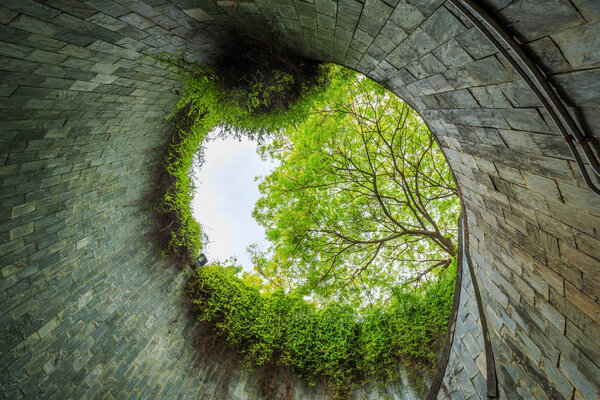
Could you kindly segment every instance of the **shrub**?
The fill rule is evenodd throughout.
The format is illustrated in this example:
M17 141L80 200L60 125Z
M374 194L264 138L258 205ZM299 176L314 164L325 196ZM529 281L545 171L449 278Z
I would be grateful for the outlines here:
M191 176L196 154L201 153L203 144L210 132L217 128L225 135L246 136L259 141L271 132L297 121L309 112L312 103L319 97L325 86L327 78L327 69L316 62L299 58L287 53L278 46L249 40L229 51L237 56L223 56L215 65L203 67L195 63L186 61L182 55L163 54L156 58L184 81L184 95L169 117L178 114L182 117L175 125L175 133L168 147L164 165L166 176L162 184L163 195L155 207L161 216L161 231L165 232L163 251L175 257L182 265L189 264L198 254L206 237L198 223L193 219L190 208L194 188Z
M388 304L371 309L360 315L350 307L335 303L320 307L303 299L300 295L249 284L238 276L239 271L230 265L212 264L196 270L187 286L199 321L207 322L216 333L239 351L248 366L289 366L313 385L324 380L335 398L348 398L354 385L373 379L383 381L398 379L401 364L415 375L430 371L435 364L436 354L446 329L451 307L455 277L455 263L439 274L437 279L410 290L397 289ZM167 235L165 251L174 256L183 264L189 264L201 249L205 236L200 226L192 217L190 207L194 188L190 176L199 152L198 164L202 162L202 146L211 131L218 126L223 134L260 140L270 133L301 120L322 97L328 77L328 69L315 62L300 59L271 44L244 42L237 57L224 56L213 66L203 67L187 61L180 55L161 55L159 60L183 79L185 93L172 114L179 113L182 117L176 124L176 133L168 147L164 165L166 175L162 197L155 207L161 215L162 229Z
M370 310L363 316L350 307L333 303L321 308L292 293L287 295L281 290L267 292L248 285L230 267L220 264L211 264L196 270L188 284L188 291L199 320L208 322L217 333L240 352L248 366L288 366L313 385L323 380L335 398L347 398L354 386L368 380L391 381L399 378L401 364L415 376L433 372L437 354L446 331L452 303L456 271L456 260L452 266L440 273L438 279L423 284L419 289L408 291L398 290L390 304Z

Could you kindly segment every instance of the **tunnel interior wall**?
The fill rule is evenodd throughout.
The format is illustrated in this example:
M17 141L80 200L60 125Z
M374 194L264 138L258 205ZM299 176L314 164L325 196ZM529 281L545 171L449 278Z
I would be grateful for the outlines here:
M145 53L185 51L185 55L206 63L217 51L230 26L246 29L258 20L268 21L268 30L300 54L353 67L385 85L418 110L438 140L457 178L466 213L469 252L479 287L502 398L595 398L599 396L600 324L600 201L585 186L564 141L535 96L489 42L449 2L441 0L316 0L312 2L285 0L243 2L180 0L47 0L7 0L0 4L0 136L1 226L0 397L11 398L161 398L252 398L259 393L259 378L239 369L231 353L216 353L198 341L197 332L185 315L182 272L157 257L151 199L162 152L172 132L166 116L178 99L179 83ZM497 0L484 2L494 16L513 32L541 65L589 136L600 137L600 8L594 0ZM447 377L458 374L461 366L480 357L463 351L464 360L450 361ZM296 383L297 398L320 396Z

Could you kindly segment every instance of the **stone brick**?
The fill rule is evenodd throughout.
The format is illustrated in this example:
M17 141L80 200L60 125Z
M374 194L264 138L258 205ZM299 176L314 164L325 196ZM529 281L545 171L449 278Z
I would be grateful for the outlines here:
M564 90L567 96L569 105L576 106L596 106L600 105L600 97L599 93L600 83L600 71L597 69L590 69L590 70L562 73L564 74L558 74L553 77L557 84L565 87Z
M597 197L589 190L561 182L559 182L559 188L565 203L572 205L577 208L595 215L600 216L600 204L597 200Z
M0 8L0 23L4 24L8 24L14 18L19 15L19 12L15 11L16 10L11 10L4 8Z
M401 27L406 30L411 31L419 25L425 18L421 12L418 8L406 2L402 1L394 8L393 12L389 18Z
M528 43L527 47L531 49L531 51L534 55L534 61L535 61L545 68L545 70L553 73L570 71L572 68L564 57L561 51L549 37L543 37L535 41Z
M600 21L594 21L584 25L580 25L573 28L562 31L552 36L552 38L560 48L562 53L573 68L590 68L600 66L600 56L593 51L589 51L590 47L595 47L600 46L600 39L598 39L600 30ZM587 42L588 46L584 47L580 45ZM577 38L580 40L573 40Z
M578 309L591 318L595 321L600 321L600 303L595 301L582 291L567 281L565 284L565 296L568 300L571 303L578 307Z
M337 7L336 2L329 0L316 0L315 3L316 11L319 13L330 16L331 17L335 17L336 15Z
M379 0L366 0L360 22L359 23L363 22L363 18L370 19L380 28L376 30L370 30L370 33L377 34L379 30L385 23L393 10L390 6Z
M492 44L481 33L477 28L473 27L456 37L456 40L467 53L476 60L483 58L495 53L496 51Z
M597 386L596 346L590 339L598 336L596 308L599 290L597 275L600 216L563 142L538 100L481 33L452 6L441 0L307 1L280 0L241 4L235 17L213 2L166 1L50 0L44 4L28 0L5 0L0 8L3 59L0 104L7 110L0 142L8 152L0 157L1 207L6 211L0 231L2 260L0 290L5 316L0 326L11 326L10 351L2 354L1 375L12 381L1 386L0 398L64 398L107 397L179 398L183 392L190 398L261 398L257 377L249 373L224 378L223 371L239 371L236 367L192 350L191 337L200 337L183 317L170 332L165 321L185 312L171 290L184 284L181 276L153 258L154 246L137 215L151 212L146 196L153 179L148 167L155 164L160 147L169 139L168 125L162 118L177 101L172 90L182 86L154 64L140 59L140 53L184 50L189 57L208 62L228 28L260 12L269 22L269 29L298 53L348 64L381 80L418 109L440 142L456 174L469 220L469 244L495 354L501 393L507 398L577 398L596 395L588 389ZM585 122L592 136L598 136L597 54L586 49L595 49L599 10L593 1L493 0L488 5L519 39L537 39L526 45L536 61L553 76L554 84L574 113ZM453 373L455 387L443 389L453 398L483 398L485 379L481 329L471 291L463 290L456 340L445 385ZM325 398L293 377L296 398ZM365 387L358 396L377 396L379 392ZM536 365L526 357L519 366L516 354L530 354ZM184 12L196 8L201 22ZM47 354L35 362L33 350Z
M583 15L586 20L591 20L600 15L600 5L592 0L575 0L574 2L579 12Z
M578 370L576 365L575 365L565 358L561 358L559 365L560 370L569 380L572 383L576 390L580 391L584 397L584 398L589 399L595 398L599 396L598 387L589 382Z
M21 14L20 16L14 19L10 22L10 26L16 28L21 29L25 31L37 34L41 36L49 36L51 37L59 32L60 32L60 28L55 25L45 21L29 16L30 15Z
M33 232L34 231L34 227L33 222L32 222L25 224L17 228L12 229L10 232L10 240L15 240L20 238Z
M440 43L443 43L456 36L466 30L463 24L449 11L444 7L440 7L420 25L429 35Z
M505 8L500 12L502 16L512 23L514 27L527 42L547 35L557 29L562 29L580 24L583 20L578 12L568 1L562 0L550 0L546 1L538 0L532 0L528 1L519 1ZM541 20L545 22L542 24L537 23Z

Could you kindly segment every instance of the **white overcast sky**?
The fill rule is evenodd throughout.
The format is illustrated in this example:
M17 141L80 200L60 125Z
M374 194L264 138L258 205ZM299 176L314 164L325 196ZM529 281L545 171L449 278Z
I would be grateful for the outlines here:
M246 271L252 271L253 267L246 251L248 245L257 242L266 248L267 242L264 236L264 230L256 223L251 214L255 203L259 197L258 184L254 177L267 175L276 165L262 161L256 152L256 144L244 138L241 142L234 139L219 139L206 143L205 161L199 173L195 171L196 192L192 207L194 217L202 224L210 242L204 251L209 261L224 260L232 256L236 256Z

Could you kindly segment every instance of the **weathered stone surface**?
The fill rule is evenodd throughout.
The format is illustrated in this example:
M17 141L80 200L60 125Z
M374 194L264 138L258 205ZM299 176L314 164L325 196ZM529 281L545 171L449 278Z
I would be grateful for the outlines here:
M567 0L522 0L512 4L500 11L500 14L509 20L515 21L513 26L526 41L534 40L553 32L563 30L568 27L575 26L584 22L582 18L575 8ZM543 20L545 23L538 23Z
M572 68L567 61L554 41L546 36L535 41L528 43L527 46L531 51L535 58L535 60L547 70L553 73L564 72L571 70Z
M348 65L377 78L416 107L439 140L453 170L462 193L468 225L470 250L496 361L500 394L505 398L597 398L599 325L600 201L586 187L551 119L531 90L490 43L454 6L443 0L297 1L293 0L242 2L233 10L226 2L166 0L72 1L5 0L0 6L0 105L0 207L0 261L2 311L0 315L0 398L29 398L260 398L258 377L240 370L227 351L211 355L209 345L195 342L199 333L186 321L182 300L177 293L183 278L155 256L149 197L160 153L170 134L164 118L176 102L181 84L143 54L184 50L188 57L207 63L215 55L229 28L244 21L266 29L300 54ZM590 136L600 137L600 105L598 31L599 6L596 0L490 0L482 2L531 52ZM486 376L481 329L473 295L464 287L455 343L440 398L482 398ZM323 394L292 379L296 398L321 398ZM360 392L357 397L382 397L373 387ZM399 388L395 395L412 396Z
M600 22L597 20L584 25L580 25L570 29L560 32L552 37L560 49L571 66L575 68L585 68L598 67L600 64L600 56L594 51L590 51L590 46L597 49L600 45ZM586 47L581 46L585 43Z
M443 379L441 393L446 393L450 398L477 399L486 399L486 376L485 363L474 361L481 356L485 359L485 354L481 322L470 271L468 263L464 262L463 267L459 306L456 321L456 325L451 350L450 360ZM466 260L466 253L463 252L463 260Z
M564 91L568 94L570 100L570 104L574 106L596 106L600 105L600 97L599 93L600 85L598 82L600 81L600 72L596 69L592 69L579 72L575 72L556 75L554 78L559 85L565 85L565 87ZM568 86L564 84L568 82Z

